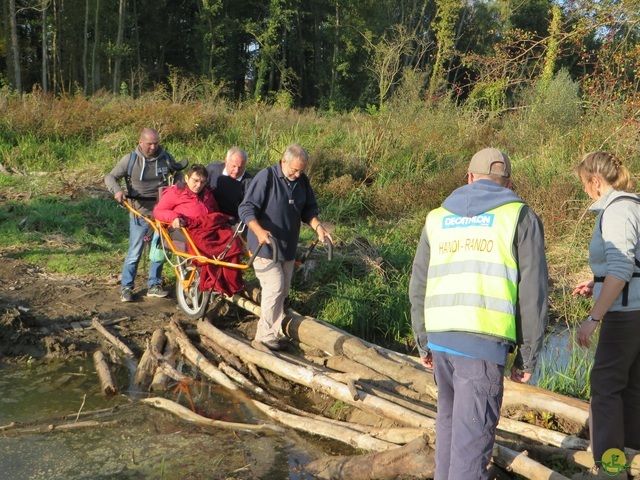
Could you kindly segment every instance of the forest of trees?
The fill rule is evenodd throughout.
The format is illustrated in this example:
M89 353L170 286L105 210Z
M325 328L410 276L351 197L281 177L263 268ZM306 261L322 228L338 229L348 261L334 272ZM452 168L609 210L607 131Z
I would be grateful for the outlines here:
M600 98L637 100L640 62L640 0L568 0L556 3L550 0L120 0L2 0L0 86L22 94L38 89L56 95L72 94L93 95L101 91L134 96L180 81L188 85L174 101L181 101L193 96L221 95L234 100L255 100L338 111L382 106L403 76L410 72L421 74L425 95L436 98L446 95L455 100L495 111L511 107L522 89L535 84L543 86L562 68L587 92Z

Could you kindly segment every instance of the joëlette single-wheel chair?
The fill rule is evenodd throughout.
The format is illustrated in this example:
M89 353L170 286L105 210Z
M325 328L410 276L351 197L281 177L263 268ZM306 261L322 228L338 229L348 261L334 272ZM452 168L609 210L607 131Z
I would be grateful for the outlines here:
M240 270L247 270L251 267L262 245L253 253L248 251L246 242L242 235L246 227L243 223L237 224L232 237L218 255L212 257L203 255L195 244L186 228L182 227L178 230L171 228L169 224L147 217L134 208L126 199L122 204L133 214L144 219L161 239L160 244L164 252L166 260L174 268L176 279L176 297L179 307L188 318L194 320L200 319L205 315L212 296L217 296L220 303L224 302L225 295L211 290L204 290L200 288L200 274L202 266L209 265ZM237 263L225 261L225 257L237 238L242 244L247 262ZM319 241L317 238L306 251L295 265L301 265L307 260ZM330 262L333 257L333 243L327 238L327 257ZM277 250L273 248L273 261L277 261Z
M209 290L201 290L200 285L200 273L203 266L208 265L239 270L245 270L251 267L257 251L252 254L246 250L246 243L241 235L246 227L240 223L235 227L233 235L227 244L218 255L212 257L202 254L192 239L186 228L174 229L168 224L144 215L132 206L128 201L124 200L123 205L133 214L145 220L149 225L151 230L157 234L160 239L159 246L164 252L167 262L173 267L176 278L176 297L179 307L188 318L195 320L204 317L212 295L220 293ZM237 238L242 243L247 259L246 263L237 263L225 261L225 257Z

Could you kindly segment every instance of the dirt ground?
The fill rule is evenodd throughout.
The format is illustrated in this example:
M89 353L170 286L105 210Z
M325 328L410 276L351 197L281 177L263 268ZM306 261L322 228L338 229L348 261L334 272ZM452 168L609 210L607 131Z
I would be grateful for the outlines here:
M124 303L120 302L120 289L117 273L108 278L94 278L52 274L46 273L36 265L31 265L0 252L0 361L11 362L27 361L31 357L67 358L79 355L89 355L104 341L95 329L89 328L78 329L77 323L85 324L95 318L102 322L119 321L107 328L119 337L139 357L143 353L146 343L153 331L167 324L173 317L188 328L189 322L178 308L172 289L169 298L146 297L146 281L138 276L134 303ZM255 327L256 319L232 310L224 319L216 319L229 327L250 333Z

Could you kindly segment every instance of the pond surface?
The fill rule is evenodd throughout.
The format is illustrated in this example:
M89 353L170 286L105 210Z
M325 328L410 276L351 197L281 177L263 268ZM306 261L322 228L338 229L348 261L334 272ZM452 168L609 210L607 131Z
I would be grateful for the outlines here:
M131 402L132 397L141 397L141 392L130 391L109 400L101 395L99 382L91 361L82 360L63 363L33 362L29 365L0 365L0 427L18 422L34 429L46 427L49 422L36 422L66 416L65 424L75 422L79 413L107 409L99 415L84 416L78 419L105 422L100 426L84 427L66 431L27 433L16 430L0 431L0 478L13 480L34 479L301 479L313 478L303 472L301 466L318 457L318 447L291 430L285 435L267 435L191 425L166 412L145 404ZM238 406L228 394L217 386L205 382L192 386L190 394L200 413L219 420L258 423L251 413ZM166 396L188 407L189 402L184 393L174 394L170 391ZM126 380L129 374L124 367L119 373L119 380Z

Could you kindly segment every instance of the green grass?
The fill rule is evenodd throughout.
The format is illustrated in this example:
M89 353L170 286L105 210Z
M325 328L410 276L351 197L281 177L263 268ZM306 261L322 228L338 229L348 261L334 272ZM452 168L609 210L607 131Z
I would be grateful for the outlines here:
M42 196L27 202L14 201L6 202L0 212L0 247L18 247L11 255L42 266L49 270L62 273L104 275L113 271L115 257L121 262L128 246L128 213L112 201L102 198L88 198L75 201L52 196Z
M589 374L593 365L593 355L598 338L592 338L592 347L590 351L577 345L574 331L569 334L568 344L569 348L562 348L550 351L548 359L541 358L539 369L537 386L546 389L565 395L588 400L590 396Z

